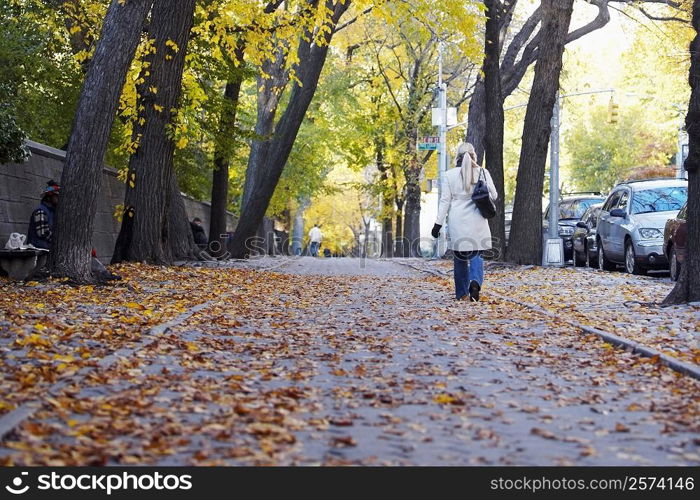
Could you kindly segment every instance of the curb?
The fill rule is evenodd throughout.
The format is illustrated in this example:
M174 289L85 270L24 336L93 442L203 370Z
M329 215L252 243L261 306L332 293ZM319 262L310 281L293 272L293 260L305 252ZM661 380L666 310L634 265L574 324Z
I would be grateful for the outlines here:
M609 343L617 347L628 349L643 356L652 358L657 356L660 363L677 372L691 377L700 381L700 366L678 360L653 348L645 346L639 343L611 333L581 324L577 322L560 316L556 314L534 305L518 301L495 292L491 291L490 294L501 300L513 303L570 325L586 333L595 335ZM437 271L419 268L410 264L397 262L398 264L410 267L418 271L441 277L448 277L449 274Z

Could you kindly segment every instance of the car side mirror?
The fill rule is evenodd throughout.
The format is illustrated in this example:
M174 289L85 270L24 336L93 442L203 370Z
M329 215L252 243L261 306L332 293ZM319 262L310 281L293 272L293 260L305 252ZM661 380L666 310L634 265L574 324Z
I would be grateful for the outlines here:
M588 225L584 222L582 221L578 221L576 225L577 227L585 229L589 229Z
M627 214L625 210L621 209L617 208L619 209L614 209L610 212L610 216L613 217L627 218Z

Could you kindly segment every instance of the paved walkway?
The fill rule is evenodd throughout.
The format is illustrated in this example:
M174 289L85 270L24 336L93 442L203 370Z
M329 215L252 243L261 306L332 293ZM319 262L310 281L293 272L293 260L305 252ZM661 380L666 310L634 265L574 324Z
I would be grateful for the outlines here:
M62 391L4 441L0 457L18 464L207 464L664 465L699 464L699 381L678 375L646 359L618 350L514 304L488 300L477 304L452 301L452 291L443 281L388 261L304 258L234 263L220 273L255 273L255 301L244 285L231 290L111 366Z
M669 356L694 365L700 370L700 303L661 307L661 302L672 290L674 283L667 277L635 276L622 272L610 272L584 268L545 268L537 266L506 267L497 264L488 268L487 292L492 291L523 303L539 307L570 320L617 335L655 349ZM451 279L452 266L450 261L415 260L405 262L413 267L446 275Z
M193 264L197 266L229 267L240 269L251 269L261 271L281 272L286 274L332 276L364 276L387 277L420 277L422 273L401 264L397 261L380 259L345 258L316 258L305 256L301 257L279 257L273 258L265 257L221 263L216 262L212 263L206 262Z

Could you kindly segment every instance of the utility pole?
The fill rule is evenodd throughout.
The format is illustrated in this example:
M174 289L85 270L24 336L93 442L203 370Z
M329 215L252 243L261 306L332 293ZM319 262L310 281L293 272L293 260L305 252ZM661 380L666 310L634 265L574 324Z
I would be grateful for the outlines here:
M440 42L438 46L438 93L439 135L438 162L438 198L437 203L439 212L439 206L442 189L442 183L447 167L447 132L448 128L447 119L447 85L443 80L443 62L444 42ZM447 225L445 225L436 242L435 257L439 258L446 252L446 239Z
M564 258L563 242L558 233L559 205L559 133L560 125L561 97L559 92L557 92L551 121L550 148L550 188L549 221L548 235L544 247L543 266L561 266L565 265Z

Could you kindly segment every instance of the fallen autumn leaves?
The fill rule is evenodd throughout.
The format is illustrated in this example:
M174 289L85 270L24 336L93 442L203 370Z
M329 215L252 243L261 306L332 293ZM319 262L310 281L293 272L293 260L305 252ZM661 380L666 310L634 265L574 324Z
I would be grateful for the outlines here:
M27 401L41 401L42 407L4 439L0 460L8 464L86 465L121 464L578 464L697 463L698 381L679 376L649 360L604 346L596 338L577 336L561 325L515 306L487 300L477 305L451 303L445 280L420 276L297 276L247 270L125 266L118 270L126 278L118 287L73 289L56 284L3 285L1 331L3 413ZM205 302L199 311L155 335L148 329ZM126 353L104 367L98 361L116 352Z

